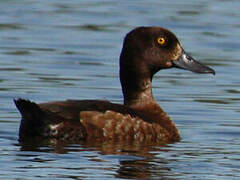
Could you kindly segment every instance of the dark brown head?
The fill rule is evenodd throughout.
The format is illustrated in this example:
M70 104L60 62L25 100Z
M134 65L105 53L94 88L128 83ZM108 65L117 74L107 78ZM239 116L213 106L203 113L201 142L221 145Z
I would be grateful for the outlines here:
M201 64L195 60L185 52L177 38L173 33L166 29L159 27L140 27L133 30L127 34L124 40L123 46L120 58L120 76L121 82L123 89L123 94L130 93L133 91L141 91L143 88L142 83L146 82L146 78L152 80L153 75L159 70L164 69L175 67L184 69L192 71L198 73L210 73L215 74L214 70L206 66ZM128 95L124 97L127 98Z
M123 66L130 66L135 68L133 69L139 69L136 67L142 66L144 69L144 71L150 71L152 75L161 69L176 67L186 69L198 73L210 73L215 74L215 71L207 66L201 65L194 60L193 58L186 54L177 38L173 33L166 29L159 27L140 27L133 30L127 34L124 40L123 48L121 54L120 60L120 64L125 68L127 68Z

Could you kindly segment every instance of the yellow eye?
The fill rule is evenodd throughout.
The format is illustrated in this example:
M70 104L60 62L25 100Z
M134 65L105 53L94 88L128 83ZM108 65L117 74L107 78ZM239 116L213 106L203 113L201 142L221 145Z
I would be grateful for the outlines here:
M157 40L158 44L163 45L164 45L166 41L165 38L161 37L157 38Z

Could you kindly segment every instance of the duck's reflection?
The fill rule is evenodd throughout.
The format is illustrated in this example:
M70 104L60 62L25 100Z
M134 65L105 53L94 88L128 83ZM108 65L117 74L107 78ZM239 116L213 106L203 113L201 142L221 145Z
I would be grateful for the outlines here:
M157 157L157 154L163 153L170 150L167 145L145 144L132 143L134 144L104 142L105 143L95 142L83 142L79 144L70 144L66 142L57 140L51 140L51 143L47 142L35 143L29 143L21 144L21 151L31 151L46 152L62 154L66 154L72 152L93 152L93 154L99 154L99 156L94 156L88 157L88 161L102 163L104 168L104 161L114 161L116 160L120 163L116 166L112 167L110 171L114 171L114 177L119 178L123 178L130 179L134 178L143 179L147 179L159 177L160 178L165 177L169 177L169 174L171 174L171 170L168 164L168 160L163 158ZM75 170L81 171L82 167L74 167Z

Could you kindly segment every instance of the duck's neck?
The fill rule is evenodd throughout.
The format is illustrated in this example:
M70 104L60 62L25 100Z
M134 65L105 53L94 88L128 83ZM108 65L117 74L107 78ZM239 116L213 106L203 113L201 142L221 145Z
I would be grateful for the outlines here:
M120 69L120 77L122 88L124 99L124 105L130 106L130 107L134 106L141 105L151 102L155 102L152 92L152 78L150 74L151 73L138 71L137 70L136 68L135 71L131 69L126 68L128 69L123 68L125 69Z

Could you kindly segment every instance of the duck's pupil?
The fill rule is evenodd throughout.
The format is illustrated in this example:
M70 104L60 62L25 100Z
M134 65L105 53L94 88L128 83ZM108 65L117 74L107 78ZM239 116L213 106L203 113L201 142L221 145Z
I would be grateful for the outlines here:
M163 45L165 43L165 39L163 38L158 38L157 40L160 45Z

